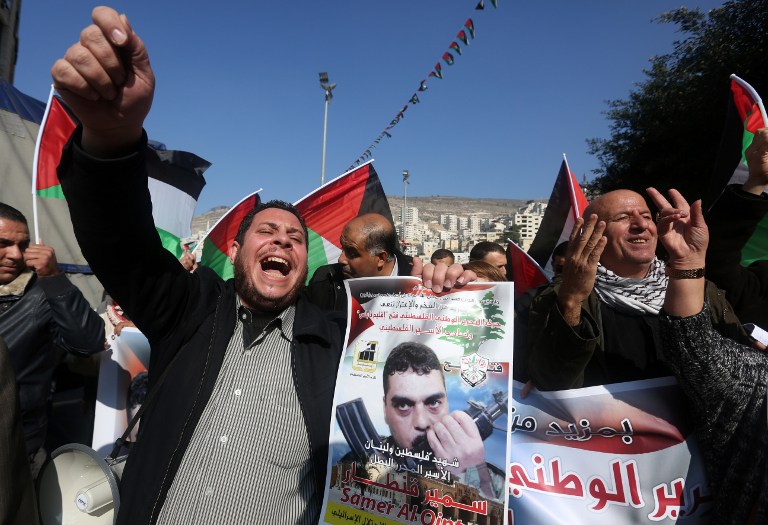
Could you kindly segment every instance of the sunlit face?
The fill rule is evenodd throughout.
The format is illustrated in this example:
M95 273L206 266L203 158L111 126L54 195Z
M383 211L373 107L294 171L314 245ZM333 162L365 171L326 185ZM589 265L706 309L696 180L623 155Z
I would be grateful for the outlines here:
M26 266L23 255L30 242L28 227L24 223L7 219L0 218L0 285L9 283L16 279L24 270Z
M229 253L230 259L235 269L235 286L242 301L248 308L270 311L278 311L293 303L307 275L307 247L303 228L297 217L287 211L276 208L268 208L255 215L252 223L245 234L242 245L234 241Z
M645 276L654 257L657 243L657 230L650 211L643 197L635 192L624 190L618 190L602 196L598 209L599 218L606 221L606 228L604 234L607 239L607 244L602 254L600 262L608 269L622 277L641 278Z
M402 448L412 448L416 439L425 436L427 430L449 413L445 386L443 376L440 370L433 370L426 374L419 375L409 368L406 372L397 372L389 377L389 388L384 400L384 412L385 420L390 429L392 437L397 445Z
M506 264L507 263L505 255L501 253L497 252L489 252L484 256L482 260L486 262L499 269L506 278L507 273Z
M344 229L340 238L342 252L337 261L342 265L343 278L369 277L380 276L380 273L386 262L383 258L377 255L371 255L365 248L366 241L364 233L357 227L354 221L348 224Z

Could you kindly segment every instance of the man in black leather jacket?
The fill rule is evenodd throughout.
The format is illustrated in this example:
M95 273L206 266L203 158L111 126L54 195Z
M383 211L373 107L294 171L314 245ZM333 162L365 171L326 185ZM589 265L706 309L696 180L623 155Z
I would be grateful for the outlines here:
M94 8L92 25L82 30L81 37L52 68L53 82L81 123L63 153L59 174L79 244L95 274L151 343L150 390L137 442L133 445L121 480L118 524L171 523L317 523L325 481L331 410L345 324L337 313L321 311L299 293L307 274L307 231L295 207L279 202L266 203L245 218L228 253L236 275L226 282L205 266L190 274L162 245L154 227L144 159L147 146L143 125L153 99L155 80L146 48L125 17L109 7ZM462 283L473 276L453 275L442 270L438 276L424 275L438 293L445 281ZM127 258L119 253L125 239L131 239L137 257ZM107 214L124 218L118 224L104 224Z
M45 458L44 444L47 430L47 403L53 374L65 351L84 356L104 350L104 324L80 292L58 268L53 248L40 244L31 246L26 218L17 209L0 202L0 337L6 341L18 385L25 440L33 474L36 475Z

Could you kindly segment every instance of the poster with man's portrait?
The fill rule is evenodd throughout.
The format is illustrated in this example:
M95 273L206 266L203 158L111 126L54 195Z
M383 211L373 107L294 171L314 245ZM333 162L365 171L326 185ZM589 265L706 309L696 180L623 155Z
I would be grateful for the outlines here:
M321 521L331 524L368 523L470 523L493 525L504 523L507 481L505 473L509 436L507 431L513 332L513 283L474 283L439 295L423 287L419 278L395 277L353 279L346 281L349 308L347 333L337 381L331 427L327 482Z

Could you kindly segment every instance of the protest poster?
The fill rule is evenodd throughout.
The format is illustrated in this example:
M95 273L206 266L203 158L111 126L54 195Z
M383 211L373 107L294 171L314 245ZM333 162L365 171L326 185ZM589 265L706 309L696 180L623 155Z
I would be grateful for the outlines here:
M466 524L499 525L505 522L507 497L505 468L509 441L508 424L508 399L511 383L511 362L513 330L513 283L475 283L437 295L422 286L417 277L347 279L349 310L345 349L339 368L330 433L328 468L321 522L336 525L352 523L450 525Z
M528 525L547 524L585 525L681 522L690 525L707 522L707 511L711 506L712 496L708 491L703 462L687 419L688 401L673 377L662 378L578 389L548 392L531 391L525 399L520 398L522 384L514 382L510 421L511 446L509 472L509 509L515 523Z

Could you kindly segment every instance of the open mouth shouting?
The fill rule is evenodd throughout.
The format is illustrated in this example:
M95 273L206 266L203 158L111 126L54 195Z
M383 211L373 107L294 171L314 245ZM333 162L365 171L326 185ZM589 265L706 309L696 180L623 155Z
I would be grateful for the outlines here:
M281 280L287 278L291 270L291 265L286 259L276 256L267 256L260 261L261 269L269 278Z

